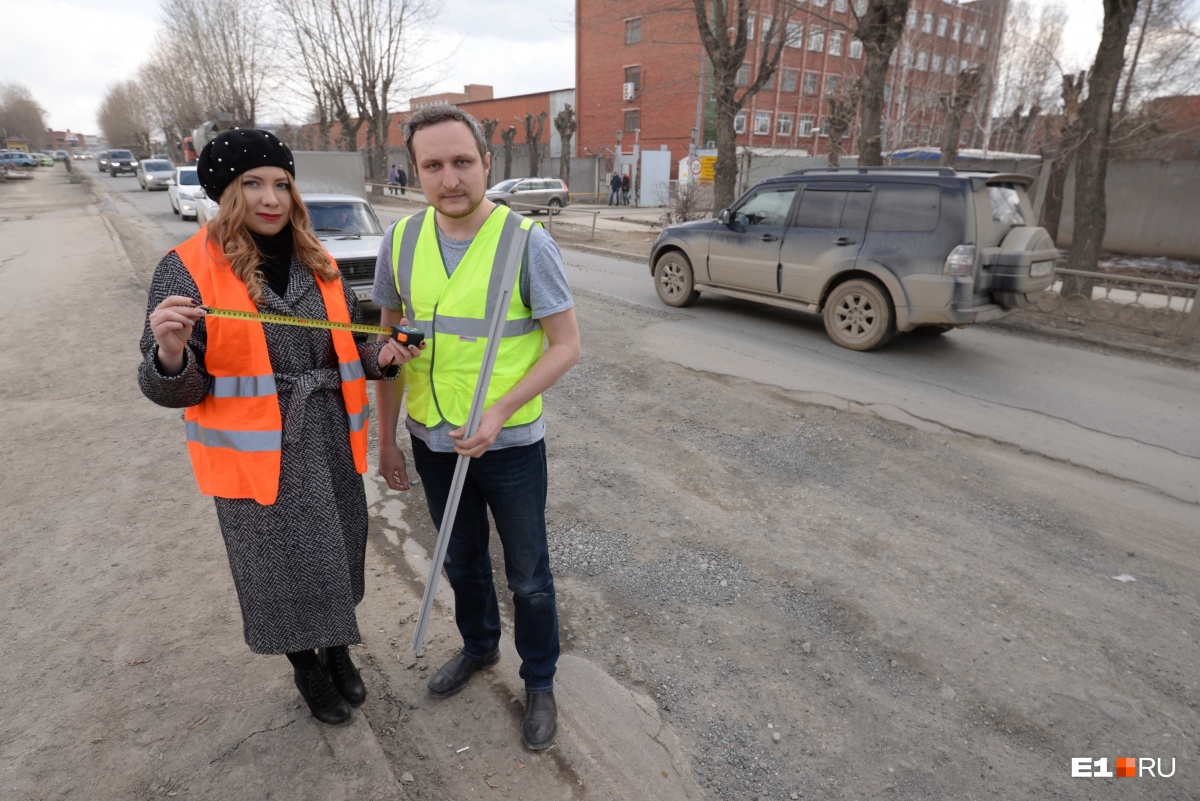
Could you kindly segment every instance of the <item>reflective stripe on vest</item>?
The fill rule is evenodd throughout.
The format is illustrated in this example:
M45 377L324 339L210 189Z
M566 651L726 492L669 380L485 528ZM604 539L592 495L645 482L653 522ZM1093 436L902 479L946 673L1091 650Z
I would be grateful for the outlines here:
M483 358L490 319L501 292L505 260L509 257L520 229L532 227L533 222L498 205L478 231L452 276L448 277L438 244L434 212L427 210L399 221L393 232L393 278L411 324L430 333L431 346L404 366L409 416L430 428L445 420L455 426L465 423ZM542 328L520 296L518 269L503 324L500 348L485 402L490 407L528 372L543 352L545 340ZM504 425L508 427L533 423L541 414L540 394L516 411Z
M278 493L282 440L282 417L262 324L251 320L207 318L205 369L212 380L210 393L201 403L185 410L188 447L198 484L203 493L228 498L251 498L264 505L275 503ZM175 249L197 286L205 305L256 312L244 283L233 274L228 261L217 247L207 241L207 229L203 229ZM338 365L352 454L359 473L366 472L368 402L365 376L351 332L330 330ZM351 321L340 279L329 281L316 277L329 320L347 322Z

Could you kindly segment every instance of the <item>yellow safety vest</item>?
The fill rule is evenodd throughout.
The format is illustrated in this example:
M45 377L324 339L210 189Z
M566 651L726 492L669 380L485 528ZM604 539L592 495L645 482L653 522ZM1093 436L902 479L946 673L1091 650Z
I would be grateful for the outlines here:
M405 364L408 414L430 429L444 420L456 428L466 423L486 348L489 322L500 291L504 265L499 263L519 229L530 229L533 222L498 205L474 238L452 276L448 277L438 244L434 213L431 208L401 220L395 226L392 244L392 266L395 285L411 325L424 330L430 343L417 358ZM542 327L519 295L520 273L518 269L501 334L501 342L484 404L491 406L525 376L540 357L546 344ZM540 394L518 409L505 424L505 428L532 423L540 417L542 405Z

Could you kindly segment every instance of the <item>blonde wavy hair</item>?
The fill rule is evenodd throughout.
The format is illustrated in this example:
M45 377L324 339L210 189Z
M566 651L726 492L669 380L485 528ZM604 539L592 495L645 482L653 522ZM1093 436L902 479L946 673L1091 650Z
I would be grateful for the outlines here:
M258 266L265 260L244 223L247 210L239 176L226 187L221 196L217 215L207 223L207 238L218 245L230 263L234 274L246 284L251 299L256 306L261 305L265 278ZM315 275L326 280L336 280L338 273L330 256L312 230L311 218L291 175L284 171L292 203L289 219L292 229L294 255Z

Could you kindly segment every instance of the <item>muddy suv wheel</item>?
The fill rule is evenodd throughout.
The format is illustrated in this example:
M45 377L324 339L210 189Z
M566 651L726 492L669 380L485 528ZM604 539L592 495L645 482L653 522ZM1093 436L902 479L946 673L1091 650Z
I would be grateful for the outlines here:
M884 287L874 279L852 279L839 285L831 292L824 309L823 315L826 332L835 343L846 348L859 351L867 351L883 346L896 334L893 305Z
M701 294L694 289L694 274L690 262L684 254L678 251L671 251L659 257L655 264L654 277L655 289L660 299L664 304L675 307L686 307L694 304Z

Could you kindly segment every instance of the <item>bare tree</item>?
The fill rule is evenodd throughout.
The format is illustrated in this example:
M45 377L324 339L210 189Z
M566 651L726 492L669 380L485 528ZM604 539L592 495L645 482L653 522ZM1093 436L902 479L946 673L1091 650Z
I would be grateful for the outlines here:
M524 118L525 138L528 150L530 175L534 177L539 176L541 172L540 140L548 114L546 111L542 111L535 118L531 112L527 112Z
M511 172L515 137L517 130L515 126L511 126L501 132L501 138L503 143L504 157L504 174L503 179L506 180L511 177Z
M1033 139L1038 130L1038 119L1043 110L1054 108L1057 103L1063 71L1060 63L1066 14L1061 6L1045 6L1035 15L1026 0L1020 0L1009 5L998 62L994 106L1003 121L989 145L1002 150L1026 152L1037 152L1040 143Z
M1132 22L1136 13L1138 0L1104 0L1105 13L1101 39L1089 78L1087 95L1080 108L1080 143L1076 160L1075 204L1072 244L1068 258L1068 269L1092 271L1097 263L1106 227L1106 203L1105 182L1114 103L1124 63L1124 52Z
M940 98L946 110L946 122L941 153L941 164L952 167L956 165L958 154L958 149L964 116L983 84L983 71L976 66L959 72L957 83L953 93Z
M827 158L829 166L834 167L839 166L843 142L850 130L853 123L858 102L856 87L851 93L827 97L826 101L829 107L828 151Z
M777 71L786 41L785 31L795 4L784 0L767 0L761 4L751 0L692 0L700 36L712 67L712 93L716 101L715 127L717 150L714 189L714 212L731 204L735 197L737 170L735 119L750 99L759 92ZM750 41L747 22L752 7L763 5L763 16L770 10L769 22L762 20L767 30L761 35L760 55L752 81L743 66Z
M485 117L479 121L482 129L487 147L487 152L492 155L493 147L493 139L499 123L499 119ZM488 185L490 186L494 183L493 176L495 172L495 161L494 156L489 166Z
M1079 110L1087 73L1062 76L1062 89L1063 111L1055 148L1051 153L1053 158L1040 223L1050 233L1051 237L1057 239L1061 216L1066 179L1078 147L1079 137Z
M19 84L2 84L0 88L0 131L5 137L22 138L34 149L39 150L45 146L46 127L44 122L45 112L36 101L28 88Z
M256 126L260 99L268 73L268 47L259 34L265 28L265 6L233 0L162 0L161 9L165 33L173 40L172 53L177 60L173 68L195 83L196 92L207 119L218 113L230 114L235 125L250 127Z
M151 152L151 130L154 126L143 94L136 81L127 81L110 87L98 110L98 122L110 146L129 148L147 157Z
M160 36L151 51L148 59L138 70L138 84L147 103L154 127L163 134L169 152L182 153L181 143L206 117L206 110L200 100L194 83L186 72L178 69L178 60L175 51L179 44L171 37Z
M565 185L570 186L570 172L572 149L572 138L577 129L575 114L570 104L565 104L564 108L555 116L554 124L561 141L561 152L559 176Z
M889 62L902 36L910 0L869 0L863 15L855 14L857 25L854 35L863 42L864 64L859 80L861 103L858 150L860 166L882 166L882 139L885 96L884 92Z

